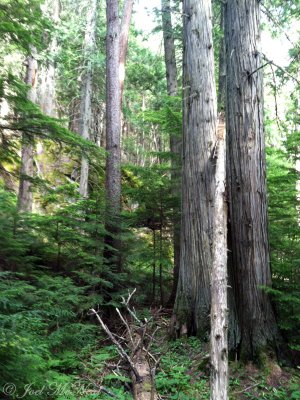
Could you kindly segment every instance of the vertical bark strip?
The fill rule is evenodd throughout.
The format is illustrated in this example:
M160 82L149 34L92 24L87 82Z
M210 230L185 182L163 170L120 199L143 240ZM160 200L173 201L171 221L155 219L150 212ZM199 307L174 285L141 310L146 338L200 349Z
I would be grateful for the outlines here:
M178 96L177 67L175 53L175 47L171 15L170 0L161 0L162 14L162 21L164 44L165 63L166 69L167 88L169 96ZM175 209L173 219L173 239L174 261L173 285L171 295L168 302L172 307L175 301L179 275L180 253L180 217ZM182 137L178 137L174 134L170 134L170 147L171 153L175 156L172 160L172 175L171 175L174 197L178 196L181 187L180 182L179 162L182 150Z
M214 222L213 227L214 231L213 238L213 258L211 276L211 326L210 345L211 381L211 400L228 400L228 394L228 321L227 290L227 207L225 195L226 167L225 125L224 121L220 120L218 128L218 141L215 149L216 171L216 185L214 205Z
M194 334L202 334L207 333L209 327L210 299L210 274L212 258L211 247L213 238L212 233L213 200L215 183L212 154L216 141L217 112L216 107L216 93L214 73L214 60L212 36L212 19L211 2L206 0L185 0L183 4L184 32L183 84L183 156L182 201L181 248L179 281L174 312L176 323L176 329L187 328L188 332Z
M124 88L125 76L125 70L126 58L128 46L128 42L132 12L134 3L134 0L125 0L124 2L120 33L120 56L119 60L120 66L119 65L120 89L120 95L121 107L122 105L122 101Z
M219 59L219 66L218 87L218 111L224 111L225 107L226 97L226 53L224 33L224 10L225 6L222 2L220 8L221 6L220 27L222 32L222 36L220 40Z
M226 115L226 57L225 34L225 4L221 3L220 27L222 34L220 41L219 56L219 65L218 88L218 111L220 116L224 116L224 110ZM232 261L231 252L229 252L227 261L228 275L228 307L230 310L228 327L229 345L229 350L236 350L236 346L240 339L240 335L235 300L233 290L232 265ZM230 226L229 215L228 217L228 225L227 234L228 248L231 248L231 241Z
M93 73L93 67L92 58L95 51L95 47L97 20L97 16L98 0L90 0L88 5L87 12L87 18L84 42L84 68L85 68L82 79L79 118L79 134L85 139L90 140L90 134L92 111L92 95ZM88 197L88 191L89 163L87 158L83 155L81 162L81 167L79 193L80 193L82 197Z
M276 324L272 307L269 298L259 286L267 286L271 284L267 227L267 209L264 132L263 121L263 76L261 59L259 51L260 29L260 13L258 0L227 1L225 12L226 57L227 61L227 103L226 107L228 136L227 145L227 167L230 210L230 220L232 251L233 283L238 313L241 335L239 346L239 353L243 356L253 358L268 342L273 340L277 333Z
M18 198L18 210L25 212L32 212L33 199L31 178L33 178L33 164L34 148L33 139L28 136L27 134L23 133L22 138L21 163L20 176ZM32 54L27 57L26 64L26 68L25 83L31 87L28 91L27 97L31 102L36 103L36 96L37 70L38 66L33 54L34 50L33 48Z
M119 258L119 252L120 244L119 237L121 190L121 170L120 163L121 159L120 144L121 119L120 96L119 63L120 52L119 51L119 33L118 0L107 0L107 9L106 7L107 23L106 52L106 149L108 153L106 163L106 195L107 205L106 226L107 234L105 240L106 248L104 254L105 258L112 262L115 257ZM120 269L120 260L116 260L118 265L116 266Z

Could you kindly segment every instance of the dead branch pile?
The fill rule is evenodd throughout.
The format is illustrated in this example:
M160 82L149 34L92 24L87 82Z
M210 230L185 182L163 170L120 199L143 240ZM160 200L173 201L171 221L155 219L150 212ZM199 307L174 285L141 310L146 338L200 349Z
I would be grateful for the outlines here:
M151 347L155 341L155 336L160 327L156 324L156 320L162 310L158 310L148 319L139 319L134 308L129 305L131 299L136 290L129 294L127 299L122 298L122 304L125 308L123 313L116 307L116 311L125 329L125 334L121 336L111 331L100 316L98 311L91 309L92 313L96 316L102 328L116 348L121 358L131 372L133 394L135 400L157 400L158 397L155 388L155 373L161 357L151 353Z

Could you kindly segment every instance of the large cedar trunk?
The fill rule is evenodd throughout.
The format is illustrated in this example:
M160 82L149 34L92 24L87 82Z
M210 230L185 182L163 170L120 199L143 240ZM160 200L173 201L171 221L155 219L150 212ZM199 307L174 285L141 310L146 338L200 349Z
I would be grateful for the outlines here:
M118 11L118 0L107 0L107 9L106 7L107 21L106 52L106 149L108 153L106 164L106 199L107 203L106 218L106 228L107 234L105 238L105 246L104 257L119 270L121 269L120 256L120 242L119 238L120 228L120 213L121 191L121 170L120 163L121 159L120 142L121 120L120 95L119 64L119 43L120 33Z
M183 87L183 165L182 188L182 213L180 269L178 286L174 312L175 328L180 331L186 329L188 333L201 335L208 332L210 307L210 274L212 258L211 250L212 242L212 223L214 190L215 186L213 153L216 142L216 131L217 117L213 46L212 37L211 2L204 0L185 0L183 4L184 32Z
M166 68L166 73L168 96L178 96L177 69L175 53L175 48L173 31L170 4L170 0L161 0L162 12L162 20L164 43L165 62ZM174 261L174 269L172 290L168 304L173 307L175 301L177 289L179 273L180 255L180 216L178 210L175 206L174 210L173 221L173 239ZM180 191L181 187L180 182L180 161L182 149L182 138L170 133L170 150L173 156L172 159L172 172L171 176L172 182L172 188L175 199Z
M243 357L252 358L269 342L273 341L277 334L276 324L271 303L267 295L260 287L271 285L271 274L270 270L267 225L267 207L263 115L263 77L259 45L260 32L259 3L255 0L228 1L225 7L225 23L227 74L227 127L228 131L227 150L227 168L230 211L230 228L231 234L233 287L236 301L241 335L238 345L239 352Z
M33 200L32 189L32 184L31 180L33 177L33 171L34 143L32 138L23 132L22 141L21 160L20 177L18 197L18 207L19 211L30 212L32 211ZM28 100L29 100L35 103L36 101L36 94L37 72L37 62L32 54L27 57L26 64L26 70L25 83L30 86L27 96Z

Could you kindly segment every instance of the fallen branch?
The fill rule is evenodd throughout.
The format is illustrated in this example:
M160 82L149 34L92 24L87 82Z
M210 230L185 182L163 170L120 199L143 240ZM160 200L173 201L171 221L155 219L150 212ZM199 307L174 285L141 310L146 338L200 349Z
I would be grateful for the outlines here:
M109 329L105 324L97 312L93 309L90 310L96 315L96 316L102 328L116 347L119 354L129 365L136 378L137 381L140 382L141 378L132 361L128 355L120 344L115 338L114 336Z
M153 321L160 313L161 309L150 318L141 321L138 317L134 308L129 305L131 299L136 290L131 293L129 293L127 299L122 298L122 302L132 321L130 322L123 316L120 310L116 307L116 311L126 330L127 334L122 336L117 335L111 332L107 326L103 321L95 309L91 309L92 313L95 314L102 328L116 347L119 355L127 364L132 375L132 379L134 396L135 400L157 400L158 396L155 390L155 375L156 369L160 361L161 357L157 358L149 351L154 340L154 336L160 328L159 326L153 327ZM130 352L130 356L125 349L126 345Z

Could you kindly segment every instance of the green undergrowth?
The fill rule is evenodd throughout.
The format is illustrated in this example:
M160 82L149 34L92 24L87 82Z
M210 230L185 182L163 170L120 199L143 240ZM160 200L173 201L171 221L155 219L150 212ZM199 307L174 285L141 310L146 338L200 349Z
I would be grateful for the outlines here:
M207 343L203 345L196 337L174 341L166 341L166 335L161 336L151 350L156 356L160 353L162 357L156 373L156 388L160 399L193 400L203 400L210 399L209 384L209 364ZM230 362L229 400L263 399L270 400L300 400L300 375L298 370L282 368L273 363L261 370L251 364L243 365L237 362ZM101 361L97 366L96 371L102 371L101 384L120 400L134 399L130 393L130 381L128 373L118 371L117 376L106 370L105 363L117 363L117 357L109 361L109 355L114 347L108 346L99 351L97 359ZM113 398L109 395L103 394L96 398L106 399Z

